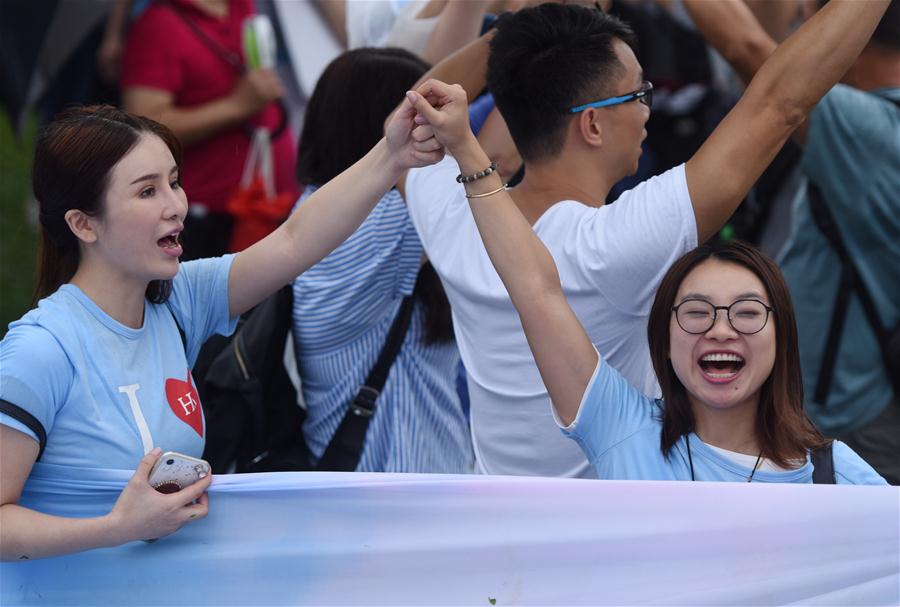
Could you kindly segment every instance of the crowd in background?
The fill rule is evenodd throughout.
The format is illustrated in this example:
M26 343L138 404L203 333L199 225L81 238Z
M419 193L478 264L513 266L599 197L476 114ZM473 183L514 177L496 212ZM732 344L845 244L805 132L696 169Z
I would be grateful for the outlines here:
M169 144L186 198L181 261L217 258L188 277L221 296L231 254L250 250L290 217L317 217L308 202L335 196L326 186L374 154L399 103L412 104L417 123L453 154L427 169L410 164L352 232L291 281L289 344L304 414L299 427L311 468L331 469L339 443L350 440L353 456L338 469L621 478L686 478L668 463L685 435L690 480L737 480L708 462L718 457L750 471L748 480L789 481L798 461L836 438L837 482L900 482L900 6L893 0L871 39L861 31L859 49L848 51L841 85L819 76L786 88L779 70L801 69L803 48L779 45L805 23L816 24L826 39L838 19L818 18L818 0L761 1L627 0L582 4L585 13L570 13L529 0L317 0L317 7L347 50L326 68L313 91L300 92L282 50L278 66L258 67L245 54L244 23L259 11L275 18L275 40L286 31L269 5L248 0L140 0L115 2L80 74L105 85L92 91L54 88L41 105L47 122L68 102L107 103L164 125L181 144ZM725 455L696 438L713 435L716 424L684 413L676 355L668 362L670 321L689 335L732 330L737 340L778 333L773 378L762 390L774 411L757 429L765 438ZM606 47L636 80L629 91L578 90L579 103L553 118L545 108L572 96L578 62L594 51L529 49L522 41L592 32L586 10L612 15L604 33L628 45ZM682 285L719 260L750 270L761 282L722 272L706 278L716 287L748 280L731 305L699 309L684 317ZM205 407L214 398L203 383L227 342L203 342L188 328L184 344ZM229 311L210 303L204 329L227 332L249 306L237 304L228 278ZM570 113L583 122L584 149L548 137ZM741 132L753 113L784 122L782 139ZM793 104L809 103L809 117L783 116L769 106L766 82ZM752 359L703 358L701 368L728 379ZM628 403L629 412L608 420L595 411L606 401ZM2 423L38 440L33 428L3 409ZM467 102L465 124L477 138L477 146L462 137L456 107ZM3 401L28 392L4 378ZM519 11L542 16L534 23L504 18ZM604 126L594 134L583 116L593 111ZM793 301L797 325L778 314ZM547 106L515 104L519 98L545 98ZM217 444L209 410L206 444ZM498 178L512 190L481 190ZM598 75L615 82L624 73L612 69ZM596 156L603 140L617 155ZM374 396L363 389L383 374ZM467 99L445 84L462 83ZM722 153L719 167L704 148ZM782 408L781 392L798 410ZM360 431L352 417L370 417Z

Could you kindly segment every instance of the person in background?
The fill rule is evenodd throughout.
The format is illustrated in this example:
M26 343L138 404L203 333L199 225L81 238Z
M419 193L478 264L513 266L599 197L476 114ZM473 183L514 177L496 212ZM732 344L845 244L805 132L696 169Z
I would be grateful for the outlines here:
M321 458L357 392L374 365L403 299L408 296L415 298L411 322L370 421L357 471L466 473L472 470L473 458L467 420L454 384L459 358L453 335L449 304L432 266L425 261L422 247L401 195L393 188L381 200L359 229L330 255L295 279L293 333L307 414L303 430L314 460ZM382 136L384 120L429 66L410 52L393 48L363 48L346 52L331 62L318 81L307 108L297 167L297 180L309 184L296 208L301 210L309 196L364 155ZM365 104L358 104L358 90L368 91Z
M191 196L185 243L185 259L220 255L228 250L234 221L226 208L227 202L238 186L251 142L250 133L260 125L271 131L276 192L298 195L299 190L294 179L295 145L289 128L280 128L285 118L275 101L282 96L282 86L273 69L246 69L242 45L242 21L255 13L252 0L155 0L133 24L128 33L121 69L122 105L129 112L150 117L168 126L185 145L184 184Z
M489 2L485 0L468 0L461 2L453 2L446 0L376 0L344 2L340 0L337 4L345 6L346 36L349 48L374 47L398 47L406 49L431 64L436 64L480 35L487 10L502 8L503 2ZM335 0L319 0L319 5L324 7ZM335 7L329 7L325 14L335 14Z

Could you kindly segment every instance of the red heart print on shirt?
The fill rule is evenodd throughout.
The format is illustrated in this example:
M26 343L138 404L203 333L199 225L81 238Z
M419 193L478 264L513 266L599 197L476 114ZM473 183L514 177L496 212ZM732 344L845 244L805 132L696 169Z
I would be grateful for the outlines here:
M192 383L190 369L187 370L187 382L172 378L166 380L165 385L166 397L171 408L177 417L194 429L201 438L203 437L203 417L198 394Z

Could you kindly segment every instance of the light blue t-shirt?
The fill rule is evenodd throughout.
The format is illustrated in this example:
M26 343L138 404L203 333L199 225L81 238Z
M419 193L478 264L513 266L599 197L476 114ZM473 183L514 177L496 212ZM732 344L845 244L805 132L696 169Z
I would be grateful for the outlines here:
M819 186L843 240L873 298L883 325L890 328L900 323L900 108L886 99L900 99L900 87L868 93L845 85L837 85L820 101L812 113L802 161L803 172ZM813 221L805 186L794 203L792 233L779 259L795 305L807 412L826 435L837 435L860 428L879 416L891 399L892 390L877 341L857 296L852 295L840 342L829 395L824 405L813 401L840 280L840 260Z
M316 458L321 456L344 416L353 397L375 363L403 298L413 292L422 262L423 249L401 195L393 189L384 196L360 227L336 250L294 280L293 332L307 414L303 430L311 451ZM407 334L393 363L369 425L357 471L471 473L474 460L467 420L455 386L460 357L454 341L426 344L425 307L416 300ZM299 204L315 190L309 186Z
M203 343L214 333L229 334L234 328L236 319L229 319L227 285L232 256L183 263L173 282L172 294L164 305L145 302L143 326L139 329L128 328L110 317L77 287L66 283L10 327L0 346L0 397L34 416L47 433L46 447L39 463L83 468L134 469L144 454L155 446L197 457L203 452L205 433L203 414L190 371ZM22 423L4 414L0 422L38 439ZM177 326L184 328L187 354Z
M601 479L618 480L692 480L686 440L682 438L674 446L667 459L660 450L661 418L661 401L648 398L630 384L600 356L597 367L587 387L575 421L562 431L579 444ZM752 473L751 468L737 464L707 445L695 434L690 435L690 447L696 481L746 482ZM833 448L835 477L838 484L886 484L885 480L845 444L835 440ZM807 457L807 462L797 469L786 471L757 470L752 477L753 482L811 483L813 466Z

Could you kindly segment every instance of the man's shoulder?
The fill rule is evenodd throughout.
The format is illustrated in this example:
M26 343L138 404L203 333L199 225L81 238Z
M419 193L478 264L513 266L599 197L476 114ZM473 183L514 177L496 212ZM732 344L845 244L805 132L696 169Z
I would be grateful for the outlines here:
M560 201L551 205L534 225L535 231L540 234L542 230L564 229L569 231L581 228L594 229L599 226L615 232L641 227L646 215L633 205L656 205L682 196L689 202L684 166L681 164L658 175L653 176L624 191L613 203L594 206L588 203L572 199ZM598 226L592 226L596 222Z
M533 225L534 230L541 240L548 244L552 241L561 238L566 239L571 237L573 233L583 228L595 218L600 217L606 213L603 206L597 207L575 200L570 199L552 203L541 215Z
M896 149L896 132L900 124L900 109L890 100L900 98L900 89L885 89L870 92L839 84L832 88L814 109L810 117L810 125L803 151L802 166L805 173L827 192L831 183L832 198L848 198L851 190L865 189L884 180L896 180L895 163L889 162L891 154L886 151Z
M811 114L811 138L818 131L843 128L854 129L873 127L871 133L879 133L883 126L883 121L900 122L900 109L895 105L900 99L900 88L892 88L866 91L844 84L837 84L820 100Z
M884 100L897 102L900 101L900 87L887 87L870 90L865 90L845 84L839 83L832 87L820 102L836 104L851 104L880 106Z
M458 173L458 168L456 162L451 156L447 155L441 161L428 166L412 169L407 173L405 192L408 203L420 194L427 194L435 191L441 195L451 192L458 192L459 198L464 198L464 192L455 178Z
M472 221L463 187L455 179L458 173L458 168L455 160L448 156L440 162L429 166L411 170L407 175L403 190L407 210L426 250L435 244L436 239L455 238L461 226Z

